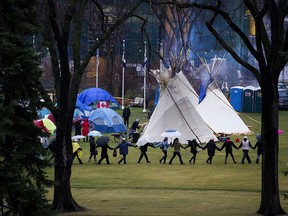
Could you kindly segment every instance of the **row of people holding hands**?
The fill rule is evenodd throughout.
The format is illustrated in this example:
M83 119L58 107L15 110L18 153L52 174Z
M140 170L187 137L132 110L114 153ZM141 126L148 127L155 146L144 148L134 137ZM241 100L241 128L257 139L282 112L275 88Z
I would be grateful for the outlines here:
M255 146L252 146L246 135L237 147L232 140L227 136L222 146L218 147L214 141L214 139L212 139L204 146L198 143L197 143L196 139L188 140L188 145L183 146L180 142L178 138L175 138L172 143L168 143L168 139L166 136L163 141L158 143L147 143L139 147L141 153L137 162L141 163L142 158L145 157L147 163L150 163L147 153L147 148L150 147L156 148L160 147L163 153L163 157L158 161L161 163L166 164L168 148L173 148L173 154L168 163L171 164L176 156L179 158L180 164L184 164L180 151L181 148L184 149L190 148L190 152L192 153L192 157L190 158L189 163L195 164L198 151L198 148L203 150L207 149L208 157L206 161L207 164L211 164L216 150L221 151L225 148L226 155L225 158L225 165L227 162L228 156L230 155L234 163L237 163L234 157L232 149L238 149L242 148L243 154L241 164L245 164L244 163L246 159L248 163L251 163L251 160L249 156L249 148L256 149L257 147L257 154L256 163L259 163L259 158L262 153L262 144L260 140L257 140ZM118 164L124 163L125 165L127 162L128 148L131 146L138 147L137 145L134 145L123 138L118 145L114 148L109 146L108 142L97 146L97 140L96 143L94 137L90 137L90 156L88 160L89 163L94 156L94 161L99 164L105 159L107 164L110 164L108 153L108 149L113 150L113 156L117 157L117 151L119 148L119 153L122 157L118 162ZM102 147L101 156L98 162L96 160L96 155L98 154L97 147ZM73 153L73 158L77 157L80 164L82 163L81 159L78 156L77 149Z

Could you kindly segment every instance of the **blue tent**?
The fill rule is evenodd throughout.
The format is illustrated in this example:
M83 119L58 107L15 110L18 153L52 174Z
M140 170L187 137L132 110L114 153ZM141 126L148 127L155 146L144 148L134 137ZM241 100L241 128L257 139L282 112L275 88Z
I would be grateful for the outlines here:
M116 103L119 107L119 103L117 101L111 94L104 90L100 88L90 88L83 91L78 95L77 99L77 103L79 103L79 102L87 106L95 105L100 101L108 101L111 103Z
M89 116L88 120L92 122L93 122L94 130L105 133L124 132L127 130L120 115L118 114L113 110L109 108L98 108Z

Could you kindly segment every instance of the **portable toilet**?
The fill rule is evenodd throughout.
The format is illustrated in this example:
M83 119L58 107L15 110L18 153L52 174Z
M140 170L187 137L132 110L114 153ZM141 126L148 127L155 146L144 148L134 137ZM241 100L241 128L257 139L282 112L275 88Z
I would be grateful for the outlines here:
M262 96L261 89L262 88L259 87L255 88L254 95L254 112L262 112Z
M254 97L255 87L253 86L248 86L243 89L243 96L242 111L245 112L253 112L254 106Z
M230 92L230 102L232 106L236 111L241 112L242 112L242 96L244 87L240 86L233 86L235 87L231 87Z

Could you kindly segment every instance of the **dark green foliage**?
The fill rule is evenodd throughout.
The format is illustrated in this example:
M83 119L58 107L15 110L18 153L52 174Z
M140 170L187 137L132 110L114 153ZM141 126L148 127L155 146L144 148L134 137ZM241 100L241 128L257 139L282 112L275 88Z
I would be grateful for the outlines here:
M53 184L47 178L44 169L49 165L48 161L42 158L42 155L46 154L38 138L41 133L39 129L34 126L33 121L37 115L36 111L40 106L40 90L41 88L39 80L41 73L39 66L39 58L33 51L29 38L34 30L33 25L33 6L34 2L30 0L16 1L4 0L0 2L0 119L0 194L0 205L7 206L0 210L2 215L25 215L30 216L37 215L51 215L51 211L45 196L45 186Z

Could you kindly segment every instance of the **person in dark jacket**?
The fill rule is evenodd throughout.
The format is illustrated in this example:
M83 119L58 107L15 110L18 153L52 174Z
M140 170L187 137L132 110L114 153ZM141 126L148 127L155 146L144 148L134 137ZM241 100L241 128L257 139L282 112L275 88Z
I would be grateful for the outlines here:
M113 150L113 148L112 148L107 144L109 143L105 143L105 144L101 146L101 157L98 162L99 166L104 158L105 160L106 158L106 163L109 164L110 164L109 159L108 153L108 149Z
M120 151L119 152L122 157L118 162L118 164L121 164L122 162L123 160L125 165L127 163L126 158L126 157L128 154L128 148L129 146L133 146L135 147L134 145L129 142L126 141L126 138L122 138L121 144L120 142L115 148L116 149L118 149L119 147Z
M82 128L81 124L81 120L80 120L76 122L75 125L75 135L81 135L81 128Z
M221 150L219 149L214 141L214 139L210 139L208 143L207 143L205 147L203 147L203 150L207 149L208 157L208 159L206 161L207 164L212 164L212 160L215 155L215 150L217 149L219 151Z
M129 128L129 120L131 113L129 106L130 107L128 104L124 109L122 115L124 121L124 125L128 128Z
M136 130L140 128L139 124L140 120L138 117L132 124L131 126L131 130L134 132L138 131Z
M188 145L185 147L183 148L186 149L190 147L190 151L192 154L192 156L190 160L189 161L190 165L192 160L193 160L193 164L195 164L196 158L196 156L198 152L197 147L201 148L202 149L203 149L197 142L195 138L192 140L188 140Z
M260 155L262 155L263 146L262 143L261 139L257 139L256 143L253 149L256 149L257 147L257 152L256 163L258 164L260 159Z
M236 145L230 140L230 137L226 137L226 139L221 148L220 149L221 152L225 147L226 156L225 157L225 164L227 164L227 159L229 154L230 155L235 165L237 163L234 158L233 152L232 151L232 147L236 149L237 149Z
M172 147L174 147L173 155L169 162L170 166L172 163L172 162L176 156L177 155L181 164L184 164L180 153L180 148L184 148L179 141L179 138L175 138L171 146Z
M95 139L94 137L90 137L90 142L89 140L90 146L90 156L88 160L88 164L89 163L91 162L91 158L94 157L94 161L97 162L96 157L97 153L98 153L97 151Z
M140 119L138 118L132 123L128 136L130 141L131 139L133 143L136 143L137 142L140 135L141 134L137 132L137 128L138 129L140 128L139 121L140 123Z
M141 154L140 152L140 156L137 163L141 164L140 163L142 159L144 155L145 158L147 163L151 163L150 162L148 158L148 156L146 152L147 152L148 146L155 148L156 148L153 144L148 142L149 143L147 143L144 145L139 147Z

